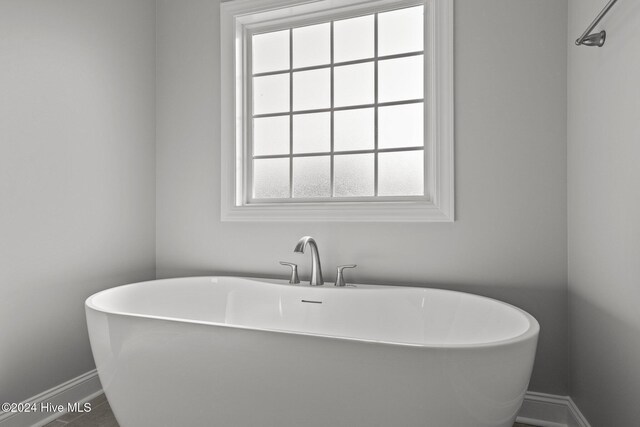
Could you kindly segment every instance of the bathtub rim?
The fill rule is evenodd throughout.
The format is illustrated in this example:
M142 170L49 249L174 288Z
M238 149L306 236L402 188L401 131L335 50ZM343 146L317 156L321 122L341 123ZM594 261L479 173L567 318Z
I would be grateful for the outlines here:
M284 280L276 279L225 275L223 276L189 276L149 280L121 285L108 288L90 295L85 301L85 309L101 313L136 318L140 318L182 323L237 329L270 333L301 335L311 337L342 340L405 347L440 350L468 348L472 349L493 348L521 343L533 339L537 341L540 330L539 322L528 312L514 305L492 298L467 292L436 288L402 285L385 285L353 284L361 287L366 286L368 290L406 288L406 289L429 290L448 293L469 295L473 297L488 300L516 311L525 317L529 323L529 327L522 333L510 338L478 343L454 343L444 344L429 343L423 344L397 341L379 340L346 336L332 335L281 329L253 327L224 323L154 315L103 309L93 303L93 299L116 289L154 283L198 279L242 279L260 283L317 289L317 287L302 283L293 285ZM325 285L324 289L334 289L338 291L357 290L357 288L341 288Z

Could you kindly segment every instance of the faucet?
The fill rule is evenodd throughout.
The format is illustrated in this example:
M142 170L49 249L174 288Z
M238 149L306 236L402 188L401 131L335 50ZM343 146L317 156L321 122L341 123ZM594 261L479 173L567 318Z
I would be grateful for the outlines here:
M299 240L294 249L294 253L303 253L307 245L309 245L311 249L312 264L311 269L311 273L310 286L316 286L323 285L324 283L322 275L320 260L317 245L313 237L309 236L304 236Z

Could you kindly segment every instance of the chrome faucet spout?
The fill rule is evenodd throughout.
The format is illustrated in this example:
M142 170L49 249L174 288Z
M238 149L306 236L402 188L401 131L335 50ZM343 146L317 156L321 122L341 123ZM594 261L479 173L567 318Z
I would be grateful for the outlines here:
M321 266L318 249L316 242L311 236L304 236L299 240L294 249L294 253L304 253L305 249L307 245L311 248L311 256L312 260L310 285L315 286L323 285L324 283L322 273Z

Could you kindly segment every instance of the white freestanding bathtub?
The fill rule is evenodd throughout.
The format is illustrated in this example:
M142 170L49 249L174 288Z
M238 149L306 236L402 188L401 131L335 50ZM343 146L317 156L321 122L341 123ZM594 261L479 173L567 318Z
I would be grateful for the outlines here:
M87 298L86 311L91 345L102 385L121 427L418 427L512 427L530 378L540 325L530 314L504 303L465 293L423 288L359 285L351 287L292 285L276 280L229 277L203 277L151 281L113 288Z

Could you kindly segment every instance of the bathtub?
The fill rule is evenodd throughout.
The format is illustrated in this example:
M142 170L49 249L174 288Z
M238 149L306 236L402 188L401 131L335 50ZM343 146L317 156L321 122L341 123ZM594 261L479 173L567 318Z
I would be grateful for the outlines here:
M377 427L511 427L529 383L540 325L531 315L506 303L466 293L423 288L361 285L350 287L291 285L283 281L232 277L202 277L150 281L108 289L88 298L85 305L91 346L102 386L121 427Z

